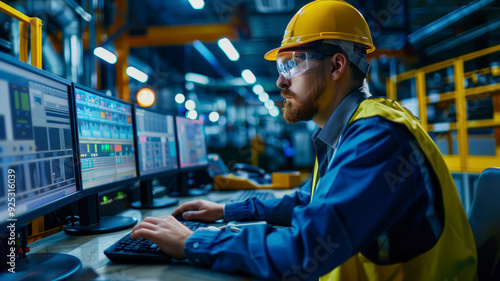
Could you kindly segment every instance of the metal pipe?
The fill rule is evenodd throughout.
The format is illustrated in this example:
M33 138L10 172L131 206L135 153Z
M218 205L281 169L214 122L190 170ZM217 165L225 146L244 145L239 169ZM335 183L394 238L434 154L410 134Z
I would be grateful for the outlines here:
M427 56L431 56L460 45L465 42L468 42L474 39L495 29L500 28L500 19L496 19L492 21L462 33L446 40L442 41L427 48L426 47L425 53Z
M419 29L408 36L408 40L411 44L415 45L426 38L438 32L448 26L456 22L466 16L486 6L495 1L496 0L476 0L455 10L431 23Z

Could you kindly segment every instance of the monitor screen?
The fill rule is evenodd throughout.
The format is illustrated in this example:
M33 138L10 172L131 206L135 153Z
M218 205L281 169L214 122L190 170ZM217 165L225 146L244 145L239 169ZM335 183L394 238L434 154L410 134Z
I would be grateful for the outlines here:
M174 116L136 107L135 110L135 116L138 152L139 172L141 176L156 174L176 170L178 167L176 147L176 141L174 123Z
M193 167L206 166L208 163L205 140L203 121L199 120L193 120L177 116L176 118L177 136L179 151L179 160L181 168L188 168Z
M30 70L18 63L8 63L0 59L0 91L1 95L0 110L0 223L4 223L8 219L31 214L30 220L44 214L37 209L49 203L59 202L62 198L78 193L75 175L73 149L73 139L71 131L70 106L70 82L63 83L61 78L49 78L41 71Z
M132 112L130 104L102 95L95 93L83 88L75 87L75 102L77 118L78 137L81 168L81 177L83 190L95 187L109 184L136 177L136 166L133 135Z

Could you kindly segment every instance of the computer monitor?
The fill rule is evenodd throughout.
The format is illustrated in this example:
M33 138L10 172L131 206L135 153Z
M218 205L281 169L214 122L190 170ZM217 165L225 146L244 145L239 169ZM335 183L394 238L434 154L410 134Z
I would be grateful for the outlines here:
M186 118L180 116L176 116L177 134L179 153L180 168L184 170L189 169L191 170L196 169L202 169L207 168L208 162L203 121L199 120L194 120Z
M43 274L49 279L55 279L59 277L67 277L75 273L81 266L80 260L70 255L62 254L30 254L27 258L23 252L11 253L11 247L25 250L27 246L27 228L21 225L42 216L81 198L81 193L78 186L74 163L76 156L74 149L75 142L71 114L71 86L70 82L11 58L0 54L0 91L1 95L0 110L0 234L3 238L0 247L2 251L0 259L1 263L0 268L11 267L6 263L15 260L15 274L5 274L6 281L12 278L19 280L29 275ZM18 239L15 245L9 243L7 237L14 236Z
M109 192L122 187L127 184L131 184L137 181L135 149L133 133L132 108L131 104L103 94L98 91L73 83L76 118L78 150L80 162L78 166L81 180L83 197L79 202L79 221L73 225L67 225L64 229L66 233L74 235L82 235L111 232L131 227L138 222L136 218L115 216L99 218L98 193Z
M197 196L205 193L205 191L193 188L189 188L190 182L194 182L190 177L192 172L199 170L205 170L208 165L207 151L206 146L204 128L202 120L194 120L179 116L176 116L176 132L178 143L178 150L180 169L181 172L178 177L178 191L170 195L188 195Z
M153 178L163 177L175 174L179 169L177 154L175 128L175 116L162 112L144 108L138 106L134 106L134 129L137 151L136 155L139 169L141 201L132 202L131 206L138 209L161 208L177 204L179 200L165 197L157 198L153 198L154 188L152 182Z

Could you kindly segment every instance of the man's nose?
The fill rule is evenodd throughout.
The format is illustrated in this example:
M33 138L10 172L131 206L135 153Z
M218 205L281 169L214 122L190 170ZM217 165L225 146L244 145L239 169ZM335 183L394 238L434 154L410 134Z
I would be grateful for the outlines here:
M290 87L290 80L284 78L282 74L280 74L276 82L277 87L279 87L281 89L285 89Z

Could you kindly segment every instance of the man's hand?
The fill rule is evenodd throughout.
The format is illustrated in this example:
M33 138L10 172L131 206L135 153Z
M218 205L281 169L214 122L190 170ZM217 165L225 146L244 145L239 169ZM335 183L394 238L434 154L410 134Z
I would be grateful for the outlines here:
M180 205L171 215L176 216L182 214L182 217L187 220L196 220L213 221L224 218L224 214L223 209L224 204L220 204L204 200L197 200L189 202Z
M140 223L133 228L131 236L132 239L144 238L151 241L160 247L160 249L172 257L180 260L185 259L184 251L186 240L190 237L193 232L174 218L171 216L164 216L162 217L147 217Z

